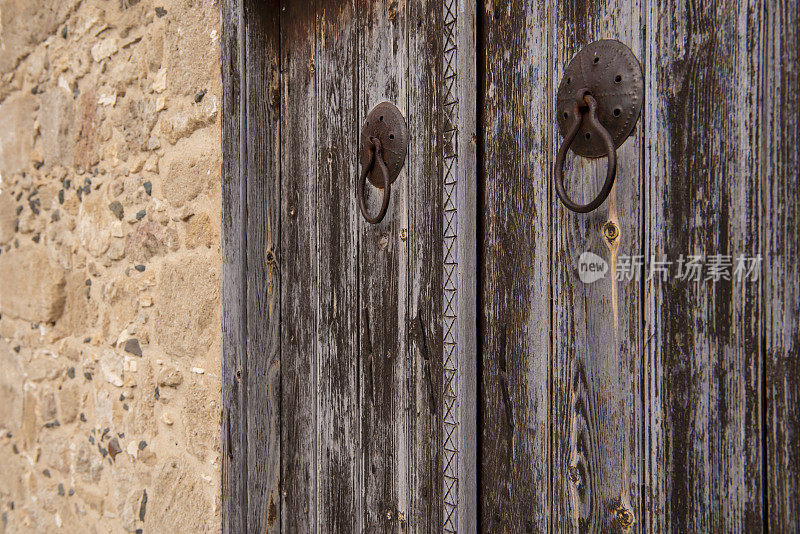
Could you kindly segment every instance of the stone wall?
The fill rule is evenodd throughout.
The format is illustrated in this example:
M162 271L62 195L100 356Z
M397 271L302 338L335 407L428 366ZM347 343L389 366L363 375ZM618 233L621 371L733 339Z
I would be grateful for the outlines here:
M218 532L220 523L220 246L220 45L219 4L209 0L0 0L0 532Z

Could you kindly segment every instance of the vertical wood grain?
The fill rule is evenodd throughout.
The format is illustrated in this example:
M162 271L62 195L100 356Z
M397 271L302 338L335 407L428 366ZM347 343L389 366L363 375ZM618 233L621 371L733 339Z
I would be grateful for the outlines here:
M800 343L800 274L798 225L798 8L796 0L687 3L623 0L600 2L483 2L478 29L474 3L430 0L388 1L347 0L309 4L222 1L223 51L223 278L223 531L228 532L372 532L476 530L527 532L554 530L643 531L790 531L797 528L800 424L797 349ZM564 67L583 45L600 38L617 38L632 48L645 67L646 105L635 132L618 151L617 182L608 201L593 214L577 215L561 206L550 187L553 156L561 139L553 116L554 94ZM383 224L365 224L355 201L358 135L366 113L384 99L398 104L409 125L411 145ZM682 254L763 256L758 280L686 281L642 271L642 279L614 280L619 256L676 260ZM589 161L569 156L566 185L578 201L597 193L606 160ZM457 342L457 454L446 454L448 377L446 349ZM585 250L601 255L612 267L605 279L586 286L577 276L576 259ZM457 460L457 524L449 520L447 459ZM480 227L480 303L475 303L476 221ZM480 396L476 389L475 313L480 313ZM475 401L480 404L480 465L476 465ZM456 322L447 321L450 294L457 297ZM482 130L476 131L476 98Z
M477 283L478 271L477 255L479 246L477 229L478 221L478 125L478 46L483 46L478 40L478 2L474 0L447 0L443 7L445 22L452 14L455 19L451 24L456 32L454 39L456 67L454 86L457 91L455 98L443 98L443 107L453 105L456 146L453 153L457 159L455 173L457 183L454 188L458 237L456 241L458 267L453 280L458 300L456 307L458 336L456 370L457 380L459 440L458 467L458 533L478 533L479 494L478 483L479 470L478 453L478 361L479 357L477 316L479 312ZM447 232L443 230L443 240L445 251L450 243ZM443 44L445 59L449 46L445 37ZM445 88L450 80L443 68ZM445 189L445 212L447 212L447 193ZM443 123L441 135L446 133L447 128ZM449 35L445 25L443 35ZM445 286L445 299L449 298Z
M280 445L281 412L280 339L280 245L280 182L279 140L280 94L278 1L246 2L244 11L246 64L244 105L246 112L246 184L245 188L246 254L246 293L245 297L246 367L243 374L246 401L247 469L247 532L278 532L280 528L281 494L280 487L281 450Z
M320 532L362 532L364 511L361 453L362 449L359 362L359 298L358 235L360 215L355 196L355 180L359 170L357 153L359 129L358 116L358 49L356 7L353 1L317 2L317 42L313 68L317 77L317 132L314 139L317 180L316 202L318 271L317 374L319 400L317 404L317 524Z
M636 130L617 150L617 180L607 200L595 211L583 215L569 211L553 196L552 262L553 306L552 432L553 522L556 530L577 528L582 531L629 532L641 518L640 488L643 478L641 456L644 409L641 396L642 342L641 282L639 278L616 280L618 258L642 254L642 178L640 160L642 141L641 130ZM559 3L554 14L554 94L567 63L587 44L600 39L617 39L629 47L641 62L644 53L640 40L640 3L635 0L612 0L598 4L567 0ZM565 185L576 202L585 203L596 196L605 178L607 158L592 160L568 154L565 169ZM587 250L603 258L610 267L604 278L589 284L580 281L577 259ZM551 149L553 155L563 139L555 127L551 127L555 141ZM548 124L555 125L551 111Z
M246 521L246 484L244 399L241 378L244 366L245 348L244 338L245 328L243 311L245 290L245 240L244 159L246 147L242 133L246 119L241 100L244 69L243 44L243 8L239 0L224 0L221 7L222 47L222 214L221 244L222 266L222 401L223 405L222 422L222 530L226 533L244 532Z
M320 215L317 204L318 165L317 132L317 113L315 63L316 16L314 3L282 2L280 18L281 60L280 100L274 103L280 105L280 139L281 179L280 208L281 228L279 273L282 281L281 302L281 486L283 495L281 515L283 532L314 532L317 527L317 486L325 482L317 477L319 438L317 434L318 404L322 398L317 372L319 357L316 344L319 289L317 226Z
M474 167L474 31L460 38L474 21L474 6L461 17L461 30L455 26L456 3L419 2L319 3L312 22L307 6L284 4L281 17L282 81L281 254L282 304L282 414L284 530L395 531L402 529L430 531L448 530L446 515L465 532L475 527L467 505L476 503L474 432L474 285L474 205L464 199L475 191L467 170ZM365 114L384 99L397 104L406 117L412 139L406 165L395 183L389 213L381 225L363 223L355 198L354 181L358 173L356 143ZM454 477L448 496L457 501L451 510L445 502L443 422L445 418L443 347L457 330L462 331L451 354L466 352L453 358L457 404L450 403L449 419L464 432L452 434ZM463 40L464 75L459 79L447 75L454 70L453 40ZM442 155L445 148L463 155L463 163L450 165L446 177ZM459 291L464 304L455 309L442 289L446 284ZM462 101L444 102L454 95L456 81L469 90ZM451 233L464 233L448 243L443 223L449 215ZM457 269L445 280L447 250ZM460 105L467 127L462 128L454 107ZM448 335L444 330L447 313L454 314Z
M669 1L647 3L646 130L647 221L648 253L677 261L681 256L702 255L706 266L715 254L753 257L761 253L761 179L772 180L764 172L760 142L771 142L762 138L760 106L764 100L762 52L765 27L762 23L764 3L743 1L690 4ZM749 532L762 530L762 494L761 403L763 338L761 281L736 280L731 267L729 281L708 279L710 272L704 268L699 281L655 278L647 284L648 342L649 463L652 469L647 497L652 514L646 522L647 531Z
M800 405L800 256L800 188L797 183L800 172L800 32L800 6L796 0L768 2L764 8L759 30L763 37L761 43L763 103L759 130L752 133L760 142L762 209L763 292L764 372L763 434L766 470L766 498L763 504L770 532L800 531Z
M408 411L407 358L408 244L400 238L401 229L408 229L408 167L403 168L392 188L392 197L386 217L380 224L369 224L360 217L359 250L359 293L361 317L360 340L360 369L362 420L362 439L364 498L364 530L371 532L391 532L397 529L399 513L407 514L409 494L407 453L409 418L415 416ZM406 3L361 1L359 5L360 30L359 81L360 114L358 123L360 129L368 112L381 101L394 102L407 117L408 43ZM368 204L374 212L379 197L374 187L368 186L371 195Z
M443 495L445 483L442 479L444 402L443 397L443 257L442 234L445 214L443 205L441 96L443 80L442 49L442 2L438 0L411 0L406 3L409 65L405 106L411 142L407 158L408 221L400 230L399 240L408 244L408 309L404 331L409 339L403 366L407 369L405 387L409 388L408 409L411 415L406 428L408 464L408 508L405 512L406 527L415 532L441 532L444 520Z
M550 3L492 1L483 4L483 62L482 113L483 137L481 260L481 362L480 407L481 411L480 530L488 532L547 532L551 522L549 377L550 373L550 208L550 189L552 102L550 39Z

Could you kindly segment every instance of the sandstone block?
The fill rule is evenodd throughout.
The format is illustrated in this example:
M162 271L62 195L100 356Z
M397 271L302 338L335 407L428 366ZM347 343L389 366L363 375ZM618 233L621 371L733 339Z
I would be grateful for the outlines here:
M32 391L26 391L23 398L22 409L22 415L21 428L24 441L26 447L30 447L36 440L36 414L38 402Z
M34 144L34 130L35 112L39 105L35 96L28 94L15 94L4 101L0 106L0 175L7 176L24 170L29 165Z
M107 38L109 39L104 39L96 43L91 49L91 55L95 61L99 62L113 55L118 50L118 44L116 38Z
M30 246L25 248L13 249L0 255L0 313L34 322L53 322L59 318L64 308L65 298L65 270L52 262L44 248Z
M113 497L116 514L120 518L121 526L128 532L135 532L140 509L146 509L147 497L147 492L137 483L135 475L126 469L116 469L114 472L114 482ZM111 454L111 442L109 445L109 454Z
M22 395L21 385L10 384L4 381L3 383L0 383L0 428L17 428L19 417L19 404L18 400Z
M170 144L175 144L181 139L189 136L199 129L213 123L217 118L219 107L219 100L216 95L211 95L206 98L201 103L185 109L178 110L168 115L166 119L162 122L161 131L166 137Z
M218 177L220 172L218 158L201 154L188 154L184 157L179 157L170 163L165 177L162 182L162 190L166 198L172 206L181 206L194 199L203 191L208 188L210 182Z
M116 218L108 206L108 202L99 194L92 194L84 198L79 210L78 221L76 228L77 237L83 247L93 256L98 257L106 252L110 244L111 224Z
M100 360L100 366L104 379L109 383L117 387L123 387L123 370L124 360L122 356L114 351L109 350L104 352L104 353Z
M212 513L213 505L212 498L199 475L191 469L185 460L175 458L166 460L154 477L154 489L152 497L148 499L146 521L150 524L159 525L159 530L166 532L214 532L219 529L214 523Z
M129 98L127 105L123 108L120 120L124 127L124 135L129 151L134 152L141 150L152 150L147 146L151 137L151 132L157 121L158 115L154 102L150 99L142 96L138 97Z
M19 425L22 412L23 385L24 381L18 367L18 357L9 344L0 341L0 377L0 428L17 429Z
M43 395L41 403L41 416L43 421L46 422L51 421L55 419L57 415L57 408L56 404L55 395L52 391Z
M182 374L178 368L165 367L159 372L158 379L158 385L161 387L178 387L183 381Z
M55 329L59 336L67 336L84 333L89 325L94 324L98 314L98 308L87 296L91 287L86 285L87 273L73 269L66 275L65 298L65 304L64 309ZM75 347L71 347L63 353L72 360L77 358Z
M219 331L219 295L218 256L196 252L169 258L163 264L158 276L156 286L158 293L156 300L155 337L158 343L170 353L177 356L189 357L208 352L218 345Z
M76 493L78 497L92 509L98 512L102 512L104 505L104 496L102 491L91 485L85 485L79 484L76 489ZM83 466L83 459L81 462L81 466Z
M63 436L53 430L40 433L39 442L41 450L40 462L51 470L51 475L53 471L57 471L65 475L69 473L72 457L71 451L69 449L69 440L63 438Z
M188 224L186 238L186 244L187 248L195 248L199 246L204 246L209 248L218 241L216 230L217 225L213 222L207 213L201 213L189 219Z
M45 160L46 170L56 165L72 166L74 106L72 93L60 87L58 87L45 93L41 97L40 130L42 136L43 154Z
M98 453L96 448L85 441L81 441L76 454L74 462L74 469L76 473L80 474L82 479L86 482L95 483L99 481L103 468L102 457ZM87 487L87 494L90 498L84 500L93 507L97 504L98 508L102 508L102 497L98 501L89 495L91 490Z
M80 391L76 383L67 383L62 386L58 396L59 412L59 416L62 423L67 424L73 422L77 417L80 406Z
M40 349L35 351L31 359L25 362L24 369L26 378L33 382L41 382L51 380L57 377L63 373L64 367L57 359L53 357L53 353L47 350Z
M187 4L180 5L175 3L165 36L165 52L167 79L167 88L175 94L192 95L199 90L207 88L207 84L217 76L219 48L212 38L210 29L218 27L219 19L217 11L197 9Z
M10 241L13 237L15 233L16 223L16 205L12 196L7 190L0 192L0 244L4 244Z
M199 385L193 385L188 389L186 400L182 412L187 448L195 457L202 461L206 461L219 451L219 434L216 430L219 424L220 412L215 403L207 401L212 397L207 388ZM214 421L216 425L209 425L209 421Z
M88 90L82 94L79 101L77 122L75 126L76 132L74 154L74 165L76 169L88 170L92 165L98 161L97 149L96 145L97 141L97 133L99 122L97 115L97 103L95 94L93 90Z
M177 236L174 231L166 229L154 221L139 224L134 231L129 234L126 239L125 250L125 254L132 262L141 264L145 263L153 257L165 254L169 250L177 243Z
M28 54L32 48L52 34L56 32L58 27L78 2L78 0L65 0L57 2L50 0L4 0L0 8L0 28L2 28L2 53L0 53L0 74L6 72L15 67L20 58Z

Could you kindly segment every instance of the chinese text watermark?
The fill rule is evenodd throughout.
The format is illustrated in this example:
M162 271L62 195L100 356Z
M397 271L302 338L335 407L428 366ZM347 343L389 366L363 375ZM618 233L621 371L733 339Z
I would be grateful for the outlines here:
M758 282L762 258L760 254L755 256L717 254L705 255L680 255L676 258L670 258L665 255L660 256L652 255L648 258L642 255L622 255L618 256L613 274L616 281L627 281L654 280L667 281L671 279L683 281L716 283L722 280L740 282ZM588 251L581 254L578 259L578 274L581 281L588 284L606 277L610 265L601 257Z

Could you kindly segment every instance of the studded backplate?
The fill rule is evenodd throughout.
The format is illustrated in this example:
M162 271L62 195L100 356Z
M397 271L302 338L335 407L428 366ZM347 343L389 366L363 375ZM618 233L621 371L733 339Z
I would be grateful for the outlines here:
M556 104L557 121L562 136L566 135L575 103L584 106L583 97L586 91L590 92L598 102L598 119L611 135L617 148L626 140L633 130L642 110L644 85L641 65L631 50L624 44L615 40L600 40L587 45L574 57L565 70L557 93ZM601 138L593 133L583 124L571 147L572 151L578 155L591 158L605 156L607 152Z
M394 182L403 166L408 148L408 131L405 120L400 110L393 104L389 102L381 102L372 109L367 116L362 129L359 148L361 165L369 165L370 153L367 149L370 143L370 138L376 137L380 140L384 159L389 175L389 184ZM370 183L376 187L383 187L383 178L376 164L368 176Z

